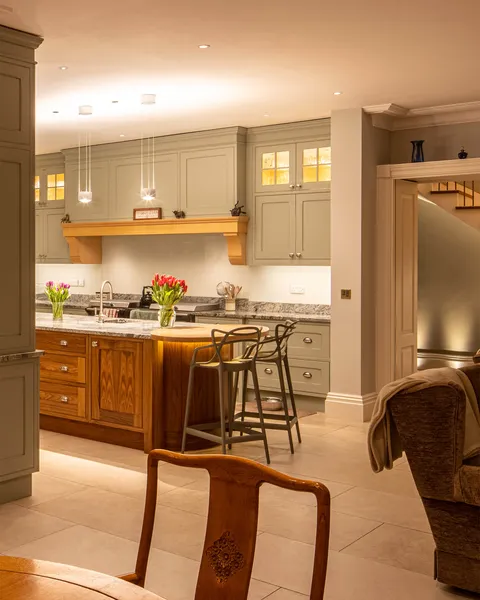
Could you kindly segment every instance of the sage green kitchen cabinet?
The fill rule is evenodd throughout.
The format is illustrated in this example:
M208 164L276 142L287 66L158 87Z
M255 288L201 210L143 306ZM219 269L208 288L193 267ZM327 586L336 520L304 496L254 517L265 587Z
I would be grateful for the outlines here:
M244 186L238 186L240 176L244 178L244 173L237 171L236 149L232 146L207 149L201 149L180 153L180 185L181 207L188 217L216 216L227 215L239 197L239 190ZM244 203L243 198L240 197L241 203Z
M330 245L330 211L331 205L329 192L320 192L301 195L297 195L295 199L296 222L295 251L295 260L302 264L329 265L331 260Z
M52 209L49 208L36 210L35 232L36 236L35 243L35 248L36 262L45 263L66 263L70 262L69 247L63 235L62 223L61 222L64 216L64 209Z
M172 212L180 207L179 198L178 153L155 155L154 167L156 195L156 199L148 202L141 199L141 165L140 156L114 159L110 160L110 195L109 218L115 220L132 220L134 208L162 207L162 218L173 218ZM145 178L147 170L144 162L144 177ZM144 179L144 187L147 187L147 181Z
M331 168L331 156L330 141L325 139L304 142L279 144L260 146L255 149L255 190L257 194L261 193L317 191L330 190Z
M295 195L277 195L273 196L256 196L255 201L255 238L254 242L255 252L255 259L265 261L271 261L270 264L282 264L289 261L293 263L295 254L295 237L296 233L295 214Z
M330 265L330 192L320 192L310 194L286 194L271 196L264 195L255 197L255 216L254 261L259 264L298 265Z
M73 160L66 163L65 173L66 183L65 212L69 214L71 221L79 222L86 221L106 221L109 217L109 165L107 160L98 160L92 161L91 177L92 201L86 205L78 201L79 183L79 171L77 154ZM80 174L80 185L84 188L86 174L85 169L81 167Z

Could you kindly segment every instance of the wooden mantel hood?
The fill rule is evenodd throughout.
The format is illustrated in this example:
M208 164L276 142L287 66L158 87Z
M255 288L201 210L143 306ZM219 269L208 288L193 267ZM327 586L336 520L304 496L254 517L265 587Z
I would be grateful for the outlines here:
M100 264L102 260L102 238L106 236L163 235L198 234L223 234L227 242L228 257L232 265L246 265L246 237L248 222L248 217L243 216L239 217L225 217L147 220L124 221L87 222L63 223L63 234L69 245L71 262L82 264Z

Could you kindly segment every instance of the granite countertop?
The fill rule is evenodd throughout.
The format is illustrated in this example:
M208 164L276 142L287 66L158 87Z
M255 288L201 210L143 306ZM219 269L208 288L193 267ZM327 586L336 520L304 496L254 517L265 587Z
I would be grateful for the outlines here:
M127 320L123 323L106 322L102 323L97 322L97 317L69 315L64 315L62 321L53 321L52 314L36 313L36 329L46 331L59 331L63 332L93 334L141 339L151 339L151 331L158 328L158 321L132 320Z

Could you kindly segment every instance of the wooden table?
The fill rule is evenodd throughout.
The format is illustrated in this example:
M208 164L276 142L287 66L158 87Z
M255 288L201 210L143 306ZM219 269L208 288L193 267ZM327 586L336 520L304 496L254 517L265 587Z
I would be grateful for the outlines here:
M190 362L195 348L211 343L211 329L230 331L243 325L239 324L199 324L179 322L172 328L158 329L151 332L154 345L154 364L161 367L155 372L153 385L156 405L161 408L161 414L156 416L156 421L161 424L157 439L161 440L157 447L180 451L183 429ZM190 424L211 423L218 422L220 418L219 401L219 386L217 373L206 369L196 369L194 383L194 394L191 410ZM211 442L190 436L187 439L187 449L194 450L211 446ZM210 349L197 353L198 360L209 360L214 352ZM262 338L269 333L269 327L260 327ZM231 346L224 349L226 353L233 351ZM220 332L216 337L224 337ZM225 358L231 357L225 354Z
M0 600L7 600L123 600L165 600L158 596L134 585L108 575L71 566L50 562L17 558L5 556L0 556Z

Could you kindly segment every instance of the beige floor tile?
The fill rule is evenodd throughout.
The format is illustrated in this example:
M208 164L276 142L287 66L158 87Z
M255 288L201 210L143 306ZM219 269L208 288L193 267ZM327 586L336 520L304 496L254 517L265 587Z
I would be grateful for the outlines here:
M417 573L349 555L345 552L336 552L330 551L329 556L325 600L440 600L457 598L454 592L439 585L430 577ZM266 533L259 535L253 572L254 576L270 583L308 596L310 592L313 558L313 546L285 539Z
M280 588L270 596L269 595L268 600L309 600L308 596Z
M199 481L195 482L161 495L158 498L159 505L172 507L199 515L203 516L207 516L208 512L209 490L209 482L208 481Z
M33 488L31 496L15 501L16 504L26 507L29 507L77 492L81 491L86 488L78 484L39 473L34 473L32 484Z
M317 517L316 507L288 502L264 501L260 503L259 530L293 540L314 544L315 540ZM331 513L330 547L335 550L340 550L379 526L382 523L339 513Z
M38 514L32 510L11 503L0 506L0 551L6 553L10 553L11 548L42 538L56 532L72 527L73 523L51 516Z
M271 598L272 593L274 593L278 588L262 581L252 579L250 583L249 591L247 600L263 600L267 598Z
M346 548L344 552L358 557L367 559L431 576L433 576L434 551L435 547L432 535L425 533L391 525L384 524Z
M335 511L404 527L430 533L430 527L420 498L406 498L393 494L355 487L333 499L331 508Z

